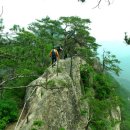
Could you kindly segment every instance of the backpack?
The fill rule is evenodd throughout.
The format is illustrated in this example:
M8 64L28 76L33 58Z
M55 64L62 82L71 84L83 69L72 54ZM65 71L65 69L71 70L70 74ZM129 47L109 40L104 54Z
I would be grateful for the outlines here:
M55 53L54 49L52 49L52 58L56 58L56 51Z
M59 53L62 51L62 48L59 46L58 45L57 50Z
M57 49L58 52L62 51L60 50L60 46L58 46Z

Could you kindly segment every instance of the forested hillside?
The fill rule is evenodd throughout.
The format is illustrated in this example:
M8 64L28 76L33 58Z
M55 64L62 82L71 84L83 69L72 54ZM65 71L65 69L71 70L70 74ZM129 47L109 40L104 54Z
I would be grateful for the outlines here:
M130 83L126 80L120 79L116 80L119 82L120 86L118 89L118 92L116 93L119 93L121 99L121 103L122 115L122 123L121 127L122 125L121 129L124 130L129 130L130 128L130 123L129 125L130 119L130 111L129 113L130 109L130 86L129 88L130 84L127 83Z
M0 37L0 99L0 129L4 130L7 124L17 121L20 111L23 106L25 99L26 90L30 82L42 75L51 64L51 60L49 56L49 53L52 48L60 45L64 49L60 55L61 60L68 56L72 60L73 56L78 56L87 63L81 67L81 83L83 87L82 90L83 96L81 100L83 101L87 100L86 97L93 95L95 99L90 98L91 115L90 116L91 118L90 123L86 124L86 129L88 128L88 124L94 130L100 129L105 130L113 127L117 123L113 118L112 123L105 119L109 116L108 113L112 107L120 106L119 96L116 92L118 85L113 82L112 78L106 71L111 71L118 75L121 70L118 65L120 63L116 56L109 52L103 52L103 58L101 64L97 54L97 50L99 46L96 42L96 38L90 35L90 31L89 24L92 22L88 19L80 19L82 18L71 16L73 17L61 17L57 20L53 20L48 17L37 20L29 24L28 28L26 29L17 25L15 25L11 28L9 33L4 33L4 23L1 18ZM81 110L81 114L82 116L86 114L86 110ZM71 70L70 68L70 77L73 79ZM71 69L73 66L71 63ZM93 108L93 104L95 105Z

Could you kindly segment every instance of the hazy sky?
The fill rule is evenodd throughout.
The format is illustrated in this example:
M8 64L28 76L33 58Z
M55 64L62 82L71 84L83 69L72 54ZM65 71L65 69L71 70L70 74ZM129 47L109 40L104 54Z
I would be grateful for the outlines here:
M130 12L130 0L113 0L111 5L109 7L107 4L106 0L102 0L102 4L100 6L100 10L99 8L93 9L93 7L97 5L96 0L88 0L84 3L78 2L78 0L0 0L0 7L2 7L3 5L4 11L2 17L4 21L5 26L10 28L14 24L18 24L22 26L26 26L30 23L35 21L35 19L40 19L44 17L48 16L53 19L57 19L61 16L78 16L82 18L89 18L92 22L90 26L92 30L91 32L94 37L96 37L97 41L123 41L124 32L126 31L130 33L130 17L128 13Z

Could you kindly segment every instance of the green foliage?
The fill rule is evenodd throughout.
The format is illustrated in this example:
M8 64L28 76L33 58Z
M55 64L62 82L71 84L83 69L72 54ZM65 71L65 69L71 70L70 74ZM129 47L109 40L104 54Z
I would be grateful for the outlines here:
M87 88L92 87L92 84L91 77L94 72L93 67L87 64L85 64L81 66L80 69L81 78L83 85L82 83L83 87L83 91L85 91L86 94ZM84 93L85 92L83 92L83 93Z
M97 122L93 123L92 128L95 130L99 129L106 130L113 130L112 125L111 127L111 122L104 118L100 119L102 120L97 120L95 121Z
M37 21L30 24L28 28L30 30L33 32L34 32L35 35L46 43L46 44L51 43L53 47L55 44L56 46L56 42L57 43L61 40L62 36L63 30L61 26L61 23L57 20L52 20L48 17L44 18L40 19L42 20L37 20Z
M84 90L86 94L87 88L92 87L94 89L95 93L95 98L102 100L109 98L114 93L116 88L115 89L115 85L112 84L115 82L112 82L112 78L108 75L110 74L99 73L99 74L95 71L94 71L93 67L87 64L83 65L82 65L80 70L82 82L83 82Z
M4 118L3 117L0 121L0 129L3 130L4 130L5 127L8 121L8 117Z
M38 130L36 128L32 128L31 130Z
M64 128L60 128L59 130L66 130Z
M47 83L47 85L53 88L54 86L55 88L55 81L53 80L49 80Z
M74 56L72 55L77 54L81 56L82 52L81 54L77 53L77 48L85 46L83 47L85 47L87 51L85 52L91 52L86 54L92 54L95 50L96 52L96 50L98 46L99 45L95 43L96 39L90 35L89 30L91 29L87 26L92 22L88 19L82 19L78 17L70 16L72 17L60 17L60 19L59 19L62 24L64 28L63 27L64 32L63 34L64 42L63 40L64 53L66 53L71 56Z
M103 61L102 65L103 69L103 73L105 71L111 71L115 73L115 74L119 76L119 74L121 70L119 66L117 65L121 62L115 57L117 56L113 55L108 51L104 51L103 54Z
M94 79L94 86L93 86L95 90L95 97L101 100L104 99L109 98L111 92L113 88L112 87L110 83L109 85L109 81L108 78L103 74L99 74L101 75L96 75Z
M37 130L43 126L44 124L45 123L41 120L35 120L33 123L32 129L30 130Z
M10 98L15 101L16 101L16 103L19 108L22 107L22 106L24 102L24 100L23 100L25 96L26 89L24 88L18 88L16 89L6 90L3 94L4 99L10 99ZM13 84L12 84L12 85L16 86Z
M92 99L89 101L90 107L90 113L94 113L93 114L90 125L92 129L93 128L95 130L99 129L106 130L112 130L113 125L113 121L107 118L110 116L109 110L110 112L114 104L112 104L111 100L104 100ZM115 124L114 125L115 127Z
M8 90L4 89L1 91L2 97L4 100L11 99L16 101L16 106L21 107L22 107L24 100L23 100L25 95L26 89L27 88L20 88L14 89L14 87L24 86L28 85L31 81L35 79L41 75L50 63L49 52L50 51L52 46L50 43L46 44L44 43L42 38L37 37L34 33L26 30L22 28L21 29L19 25L14 25L12 29L13 33L16 33L15 37L13 37L10 39L5 39L5 37L0 36L1 37L0 48L0 74L0 78L1 76L0 83L5 80L5 83L1 86L0 87L4 87L11 88ZM4 126L10 122L8 121L3 121L6 119L1 119L2 123L0 124L4 124L3 127L6 127ZM12 108L11 111L13 112Z
M110 112L113 107L115 108L120 105L120 102L118 97L116 93L117 87L119 87L119 85L115 79L108 73L96 72L96 71L91 64L86 64L82 66L81 67L80 73L81 71L81 77L84 88L84 96L81 100L81 104L86 101L89 105L89 109L88 113L87 113L85 109L81 109L81 116L88 114L88 115L90 119L90 123L89 126L94 130L100 130L98 129L107 130L112 130L114 124L114 127L117 122L110 120L108 120L109 115L110 117Z
M130 100L129 102L130 91L124 87L127 87L125 86L120 86L117 91L118 95L119 94L121 102L121 106L120 104L121 108L121 120L122 118L121 125L121 130L129 130L130 128L130 122L129 124L130 120L130 112L129 114L130 108Z
M36 126L40 127L45 123L43 121L39 120L35 121L34 120L33 125Z
M15 102L12 100L0 100L0 129L3 130L8 122L9 123L10 123L17 120L18 114L18 108L16 102Z
M88 113L87 112L86 110L82 110L81 108L80 113L81 114L79 115L84 116Z

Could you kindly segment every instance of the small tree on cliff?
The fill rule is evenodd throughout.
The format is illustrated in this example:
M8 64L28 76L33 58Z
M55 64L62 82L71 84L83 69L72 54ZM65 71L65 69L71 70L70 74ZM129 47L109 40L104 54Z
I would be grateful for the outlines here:
M89 29L90 31L89 24L92 22L88 19L82 19L78 17L70 16L72 17L60 17L60 19L59 19L62 25L64 31L63 36L63 43L64 53L66 53L71 57L71 61L70 74L72 78L72 56L77 55L85 59L90 59L90 57L94 56L95 53L98 47L98 44L96 44L96 39L90 35Z
M77 53L78 51L77 49L82 47L85 48L86 48L86 52L88 56L91 55L92 55L92 53L96 51L98 47L98 44L96 44L96 40L95 38L91 36L89 30L90 32L89 24L92 22L88 19L82 19L78 17L70 16L72 17L60 17L60 19L59 19L62 24L64 32L63 37L64 40L63 45L64 50L67 54L72 55L73 53L73 55L77 54L80 55Z
M102 68L103 72L107 71L111 71L115 73L116 75L120 75L119 74L121 70L119 66L117 65L121 62L115 57L117 56L113 55L108 51L103 51L103 58L102 56L103 59L102 64Z

